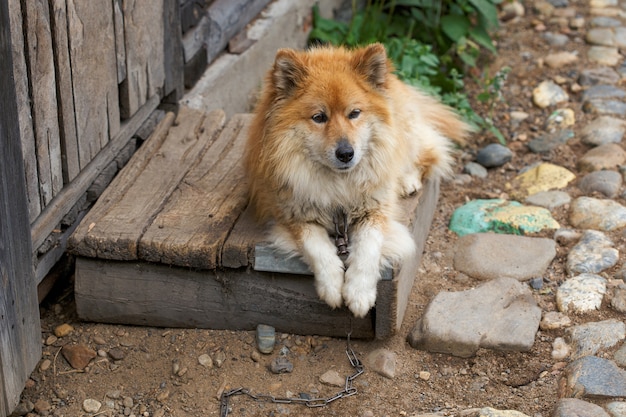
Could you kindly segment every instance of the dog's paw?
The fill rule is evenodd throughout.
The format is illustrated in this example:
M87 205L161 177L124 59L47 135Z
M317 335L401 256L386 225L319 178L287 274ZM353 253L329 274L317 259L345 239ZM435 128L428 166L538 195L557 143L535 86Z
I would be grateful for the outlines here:
M415 195L420 191L422 187L422 183L420 179L420 175L416 172L412 175L407 175L403 176L400 180L400 195L403 197L407 197Z
M349 268L346 273L346 282L343 287L342 292L345 303L353 314L358 318L364 317L375 304L377 291L376 286L378 280L378 276L371 276L368 274L363 275L362 273L353 271Z
M332 308L337 308L342 306L343 302L342 293L342 289L344 282L344 265L338 257L337 262L333 262L315 275L315 285L318 296Z

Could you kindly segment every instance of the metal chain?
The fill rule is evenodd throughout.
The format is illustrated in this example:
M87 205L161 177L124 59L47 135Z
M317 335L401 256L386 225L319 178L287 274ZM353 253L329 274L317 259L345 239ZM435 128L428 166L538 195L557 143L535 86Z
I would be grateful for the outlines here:
M350 338L352 331L352 320L350 320L350 330L347 334L347 339L346 354L351 365L356 372L346 377L345 382L344 389L338 392L333 396L325 398L315 398L311 399L299 398L278 397L266 394L253 394L251 390L246 388L241 387L225 391L221 394L220 401L220 417L227 417L229 414L229 399L234 396L244 395L256 401L262 401L279 404L302 404L310 408L323 407L339 399L351 396L357 394L357 389L353 384L354 380L364 372L364 366L352 348L350 342Z

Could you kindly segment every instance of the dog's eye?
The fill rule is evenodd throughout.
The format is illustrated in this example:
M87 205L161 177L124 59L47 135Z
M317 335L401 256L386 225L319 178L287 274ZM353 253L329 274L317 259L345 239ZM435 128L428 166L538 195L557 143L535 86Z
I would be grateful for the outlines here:
M355 109L350 112L348 116L349 119L355 119L359 117L361 113L361 110L357 109Z
M318 113L317 113L312 116L312 120L316 123L320 124L324 123L328 121L328 118L326 114L322 112Z

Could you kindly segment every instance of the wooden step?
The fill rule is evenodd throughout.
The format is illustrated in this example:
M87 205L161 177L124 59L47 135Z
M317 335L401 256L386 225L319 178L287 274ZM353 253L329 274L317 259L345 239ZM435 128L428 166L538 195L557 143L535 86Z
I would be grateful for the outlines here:
M68 250L76 256L76 285L75 292L78 314L83 320L137 325L252 330L260 323L272 325L282 332L336 336L345 336L351 316L346 308L333 310L317 297L309 269L300 259L286 259L266 242L263 228L256 223L246 207L246 187L242 165L243 149L252 115L242 114L234 116L226 125L223 111L204 112L181 107L177 115L168 114L123 170L118 175L70 237ZM353 319L353 336L365 338L386 338L396 332L402 321L433 215L438 195L438 182L426 182L421 196L403 200L405 221L414 233L419 255L406 264L383 273L384 279L379 282L376 307L364 319Z

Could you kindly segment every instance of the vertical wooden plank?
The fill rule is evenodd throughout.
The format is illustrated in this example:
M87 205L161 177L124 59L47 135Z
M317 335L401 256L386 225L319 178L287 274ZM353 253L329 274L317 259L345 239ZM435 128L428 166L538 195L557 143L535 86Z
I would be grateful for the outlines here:
M70 59L72 67L72 83L73 87L81 170L85 167L120 129L120 124L117 76L117 65L112 4L111 0L93 0L87 1L67 0L68 30L70 49Z
M65 0L52 0L51 4L54 58L57 80L57 89L59 113L59 120L62 150L63 176L65 184L71 182L80 172L74 103L73 96L67 27L67 9Z
M0 57L0 107L0 344L0 415L9 415L17 404L25 382L41 356L40 329L36 287L33 276L24 172L20 142L20 132L16 91L14 84L8 2L0 0Z
M163 0L123 0L123 6L125 37L127 78L120 85L121 98L120 103L122 117L127 118L133 115L148 98L158 93L162 96L165 78L164 63L164 22L163 13L164 9Z
M126 78L126 56L124 32L124 19L122 9L122 0L113 0L114 23L115 27L115 39L117 63L118 84L123 82Z
M25 2L26 26L26 34L28 66L28 74L30 82L36 149L41 197L44 207L60 191L63 185L60 138L58 120L56 89L56 79L53 59L49 9L46 0L33 0Z
M34 221L41 211L41 204L38 178L35 140L32 122L27 69L25 57L26 55L22 21L22 8L19 0L8 0L10 22L14 80L17 99L19 104L18 109L18 117L24 166L24 173L27 190L29 221Z
M184 93L184 66L182 45L181 12L178 1L165 1L163 17L164 23L164 30L163 34L164 42L163 46L164 68L165 79L164 84L164 96L170 96L171 101L176 102L180 100Z

